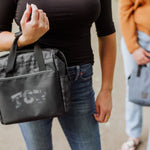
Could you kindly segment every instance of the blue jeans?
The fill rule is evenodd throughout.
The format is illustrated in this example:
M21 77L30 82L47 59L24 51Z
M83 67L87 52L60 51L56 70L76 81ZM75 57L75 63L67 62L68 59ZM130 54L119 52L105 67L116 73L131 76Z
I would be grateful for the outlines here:
M133 68L136 67L137 63L134 60L132 56L128 51L127 47L123 38L121 40L121 46L122 54L124 62L124 66L126 81L126 132L128 135L128 136L136 138L141 136L142 128L143 116L142 118L143 113L143 109L142 106L129 102L128 97L128 86L127 82L128 78L131 73ZM150 36L149 36L142 32L138 31L138 42L141 47L148 51L150 51ZM147 150L150 150L150 131L149 133L149 137L147 146Z
M67 139L72 150L101 150L100 138L99 129L98 123L96 121L93 116L93 114L95 111L95 103L94 92L92 86L92 76L93 72L91 64L84 64L86 65L68 67L68 71L71 78L71 107L68 113L61 117L58 117L59 122L64 132ZM53 150L51 132L52 120L54 119L44 119L46 120L42 120L24 123L19 124L20 127L28 150Z
M126 82L126 108L125 112L126 116L126 132L128 136L136 138L141 136L142 126L142 112L143 114L142 108L141 106L133 103L128 100L128 81L127 83L128 77L129 77L131 73L133 68L137 66L137 65L132 56L128 51L128 50L125 43L124 39L122 37L121 42L121 46L122 54L124 62L124 66Z

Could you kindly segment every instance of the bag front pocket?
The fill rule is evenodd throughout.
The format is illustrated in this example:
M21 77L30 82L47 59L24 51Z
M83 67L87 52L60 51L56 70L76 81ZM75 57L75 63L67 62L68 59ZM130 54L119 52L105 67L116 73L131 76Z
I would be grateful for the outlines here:
M49 71L42 71L42 72L30 74L31 75L23 75L16 77L5 78L0 80L0 105L2 118L2 122L3 124L7 124L27 121L53 117L62 115L65 111L64 108L64 104L63 100L62 95L59 78L55 72Z

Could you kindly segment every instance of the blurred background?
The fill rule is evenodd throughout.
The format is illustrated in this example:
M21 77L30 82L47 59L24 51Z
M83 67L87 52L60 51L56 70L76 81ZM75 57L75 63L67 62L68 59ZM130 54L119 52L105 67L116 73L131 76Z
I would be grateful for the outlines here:
M113 0L112 4L113 12L113 16L116 28L117 34L117 57L115 71L114 79L113 98L113 108L111 117L108 123L98 125L100 126L100 129L102 149L103 150L120 150L121 145L126 139L127 141L127 136L125 133L125 100L125 82L123 64L120 47L120 37L121 37L118 19L118 2ZM9 125L5 126L0 124L0 150L26 150L24 141L19 128L18 125ZM98 44L97 37L95 29L94 23L91 29L91 40L95 58L94 71L93 81L94 83L95 97L96 97L99 91L101 84L101 77L100 64L98 55ZM70 148L58 122L57 119L54 119L52 131L54 150L70 150ZM148 134L150 123L150 119L147 118L149 118L150 110L149 108L144 108L143 119L143 129L141 138L142 142L142 143L138 150L146 150L146 147ZM18 29L14 22L13 25L13 32L17 31ZM2 51L0 54L2 55L3 53Z

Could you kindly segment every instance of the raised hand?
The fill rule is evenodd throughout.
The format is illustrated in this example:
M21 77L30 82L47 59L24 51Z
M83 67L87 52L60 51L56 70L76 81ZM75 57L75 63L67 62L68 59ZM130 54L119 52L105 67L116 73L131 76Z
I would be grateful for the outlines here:
M23 33L18 40L18 46L20 47L31 44L35 42L40 38L48 31L50 27L49 26L49 22L48 17L47 17L45 12L42 11L44 10L38 9L36 5L32 4L31 5L27 4L26 9L24 13L20 22L20 24L22 29L22 33ZM31 20L29 20L30 14L31 16ZM32 9L32 13L31 11Z

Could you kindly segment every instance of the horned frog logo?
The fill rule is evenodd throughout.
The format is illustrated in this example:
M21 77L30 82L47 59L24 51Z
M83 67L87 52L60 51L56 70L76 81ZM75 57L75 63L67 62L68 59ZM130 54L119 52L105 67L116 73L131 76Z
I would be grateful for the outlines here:
M11 100L14 104L15 102L15 107L16 109L20 108L23 104L27 104L30 105L34 103L44 103L42 102L46 101L46 92L42 90L24 90L26 91L21 91L17 93L15 93L15 94L11 96Z

